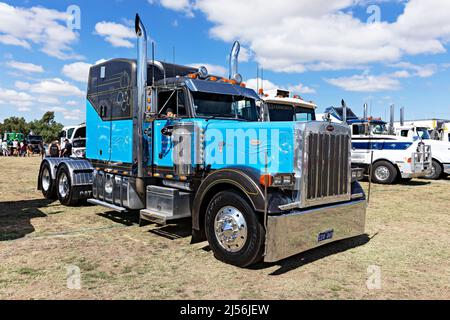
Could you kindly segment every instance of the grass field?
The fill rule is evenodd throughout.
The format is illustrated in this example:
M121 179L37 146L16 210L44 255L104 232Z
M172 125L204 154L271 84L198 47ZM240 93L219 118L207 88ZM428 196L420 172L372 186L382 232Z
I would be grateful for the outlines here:
M117 214L95 206L69 208L44 200L35 187L40 160L36 158L0 158L0 299L9 299L337 299L400 299L415 298L450 299L450 179L438 181L413 180L409 183L389 186L373 185L367 219L366 236L334 243L290 258L274 264L259 264L250 269L241 269L221 263L214 258L206 243L190 245L190 224L159 227L152 225L139 228L137 214ZM76 266L81 270L81 289L67 289L67 267ZM377 289L366 285L368 280L373 278L373 270L380 270L381 286Z

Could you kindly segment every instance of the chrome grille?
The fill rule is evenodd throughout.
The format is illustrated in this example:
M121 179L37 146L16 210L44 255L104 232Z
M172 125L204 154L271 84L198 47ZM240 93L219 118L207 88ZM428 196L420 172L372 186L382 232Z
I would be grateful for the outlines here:
M298 191L297 202L289 205L286 205L284 209L289 209L294 207L298 207L302 208L351 200L351 133L348 126L340 124L324 122L311 122L304 124L298 124L296 129L295 148L297 153L296 158L296 188Z
M310 133L307 138L308 153L307 174L307 200L312 200L326 197L344 195L348 194L349 188L348 178L349 176L349 146L350 138L346 135L335 135L323 133Z

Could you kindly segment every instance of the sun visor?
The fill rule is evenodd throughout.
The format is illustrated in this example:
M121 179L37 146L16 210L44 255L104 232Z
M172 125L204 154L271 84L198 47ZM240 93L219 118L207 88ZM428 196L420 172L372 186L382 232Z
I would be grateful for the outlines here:
M200 92L221 94L228 95L232 95L241 96L253 99L258 100L260 99L254 90L246 88L236 85L220 82L209 81L194 79L187 79L186 84L189 89L194 92Z

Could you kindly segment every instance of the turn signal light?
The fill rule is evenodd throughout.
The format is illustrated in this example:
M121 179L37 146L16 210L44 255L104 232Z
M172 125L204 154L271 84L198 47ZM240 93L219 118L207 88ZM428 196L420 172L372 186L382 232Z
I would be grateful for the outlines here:
M407 161L407 163L412 163L412 158L408 158Z
M188 74L188 78L193 79L195 79L199 76L197 74L193 73L192 74Z
M217 78L215 77L210 77L209 80L212 81L217 81Z
M262 186L269 187L272 185L273 181L273 177L269 174L265 174L260 176L260 183Z

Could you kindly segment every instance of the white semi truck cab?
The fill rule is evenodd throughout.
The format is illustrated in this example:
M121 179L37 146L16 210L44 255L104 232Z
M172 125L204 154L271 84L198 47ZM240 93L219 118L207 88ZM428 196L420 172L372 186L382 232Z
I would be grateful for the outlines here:
M450 142L432 139L427 127L419 127L412 125L402 125L404 126L396 125L395 128L395 133L398 137L402 137L414 140L420 140L427 146L431 147L432 153L432 165L431 172L424 177L435 180L446 176L450 174Z

